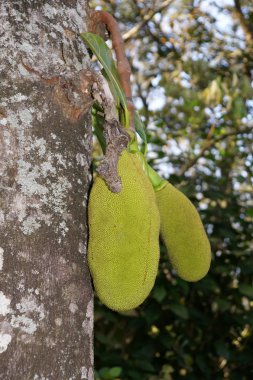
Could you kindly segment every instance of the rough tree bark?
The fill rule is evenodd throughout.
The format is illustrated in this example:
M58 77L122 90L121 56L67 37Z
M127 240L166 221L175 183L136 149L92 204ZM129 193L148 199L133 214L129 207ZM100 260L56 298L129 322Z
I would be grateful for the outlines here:
M88 0L0 0L0 174L1 178L0 219L0 380L56 380L93 379L93 304L91 283L85 259L87 237L86 214L87 193L90 181L89 169L91 161L92 134L89 108L91 104L89 58L83 42L78 35L87 29L88 13Z

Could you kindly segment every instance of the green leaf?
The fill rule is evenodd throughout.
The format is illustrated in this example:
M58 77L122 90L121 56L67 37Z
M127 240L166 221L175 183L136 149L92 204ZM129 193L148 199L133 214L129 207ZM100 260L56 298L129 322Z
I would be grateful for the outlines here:
M251 206L249 206L246 210L246 215L250 217L253 217L253 207Z
M122 368L118 367L114 367L110 369L109 373L112 379L113 379L121 375L122 371Z
M145 371L150 372L154 372L155 370L154 366L149 362L151 361L143 360L137 360L139 361L135 361L135 364L136 368L139 368Z
M105 367L102 368L101 370L100 368L99 375L104 379L108 378L109 368Z
M241 294L250 298L253 298L253 286L245 284L241 284L243 285L239 285L238 289Z
M189 314L188 309L184 306L180 304L171 304L169 307L170 310L176 315L183 319L187 319L189 318Z
M224 299L217 299L217 302L216 300L218 307L218 309L223 312L229 310L231 307L231 302L228 301Z
M101 146L103 152L105 155L106 145L106 141L103 133L104 127L104 120L103 111L101 107L100 107L98 103L94 103L92 109L92 126L93 124L95 134Z
M134 117L134 122L136 131L143 141L144 143L144 155L146 154L147 150L147 139L144 125L142 121L138 112L136 111L135 110Z
M101 380L101 377L100 377L98 372L95 370L94 372L95 380Z
M247 258L246 259L241 261L240 265L241 273L246 274L252 274L253 272L253 259ZM245 256L245 252L243 252L244 254Z
M115 97L114 98L117 105L119 99L124 111L125 121L125 127L128 128L129 126L129 113L127 105L127 100L124 91L122 87L117 69L110 50L103 39L98 35L88 32L81 34L82 39L83 39L92 51L96 56L105 71L107 76L108 76L109 82L114 89L111 94Z
M233 104L232 113L233 111L233 117L237 119L241 119L243 117L247 115L247 112L244 101L241 97L242 96L239 96L234 99Z
M118 378L123 370L119 367L114 367L110 368L106 367L103 367L99 372L99 374L102 378L104 380L113 380L117 378Z
M165 287L161 286L156 286L153 291L153 297L157 302L161 303L165 298L167 294Z
M116 106L117 109L119 109L121 103L120 102L120 98L117 93L116 89L113 83L110 79L110 78L107 74L106 70L104 69L102 69L101 72L104 77L108 83L109 87L114 99Z

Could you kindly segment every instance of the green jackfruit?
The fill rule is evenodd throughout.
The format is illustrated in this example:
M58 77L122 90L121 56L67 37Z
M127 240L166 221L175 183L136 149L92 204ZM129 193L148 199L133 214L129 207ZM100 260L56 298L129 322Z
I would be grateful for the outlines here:
M211 258L211 251L209 242L200 217L195 207L185 195L169 183L167 181L164 187L156 191L156 199L160 213L161 223L161 234L167 249L170 260L178 275L183 279L187 281L197 281L204 277L209 270Z
M130 153L125 150L119 158L118 171L122 184L122 190L118 193L113 193L109 190L104 181L98 176L95 180L91 190L88 208L89 235L88 254L88 263L93 279L95 289L100 300L108 307L114 310L121 311L130 310L140 305L149 294L154 284L158 269L159 253L159 237L160 219L153 188L145 174L137 154Z

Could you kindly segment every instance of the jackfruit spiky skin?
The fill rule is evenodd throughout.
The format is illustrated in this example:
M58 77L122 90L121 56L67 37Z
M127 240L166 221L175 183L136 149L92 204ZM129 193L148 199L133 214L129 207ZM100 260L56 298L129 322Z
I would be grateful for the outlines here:
M161 234L167 249L170 261L180 278L192 282L197 281L204 277L209 270L211 258L211 251L209 242L200 217L195 207L185 195L167 182L165 186L160 190L156 191L156 199L160 213L161 223Z
M143 170L137 154L128 153L125 149L119 159L118 166L118 172L122 182L122 189L120 193L113 193L109 190L104 181L98 176L95 180L91 190L88 208L89 235L88 254L88 263L93 279L95 289L100 300L109 308L118 311L127 311L139 306L149 294L154 284L158 269L159 253L159 240L160 218L153 189Z

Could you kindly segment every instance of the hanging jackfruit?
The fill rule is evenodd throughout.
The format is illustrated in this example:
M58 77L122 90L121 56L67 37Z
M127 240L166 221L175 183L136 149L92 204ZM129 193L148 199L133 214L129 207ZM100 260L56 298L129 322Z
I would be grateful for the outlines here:
M154 284L158 269L159 251L159 237L160 219L153 188L145 174L137 154L124 150L118 161L118 171L122 184L122 190L118 193L112 193L108 188L103 179L97 176L92 187L89 200L88 211L89 230L88 263L93 279L95 289L100 300L108 307L117 311L123 311L130 310L140 305L149 294Z
M195 207L185 195L169 183L163 180L163 185L156 190L156 199L160 213L161 223L161 234L168 251L169 258L179 277L187 281L197 281L204 277L209 270L211 258L211 251L209 242L200 217Z

